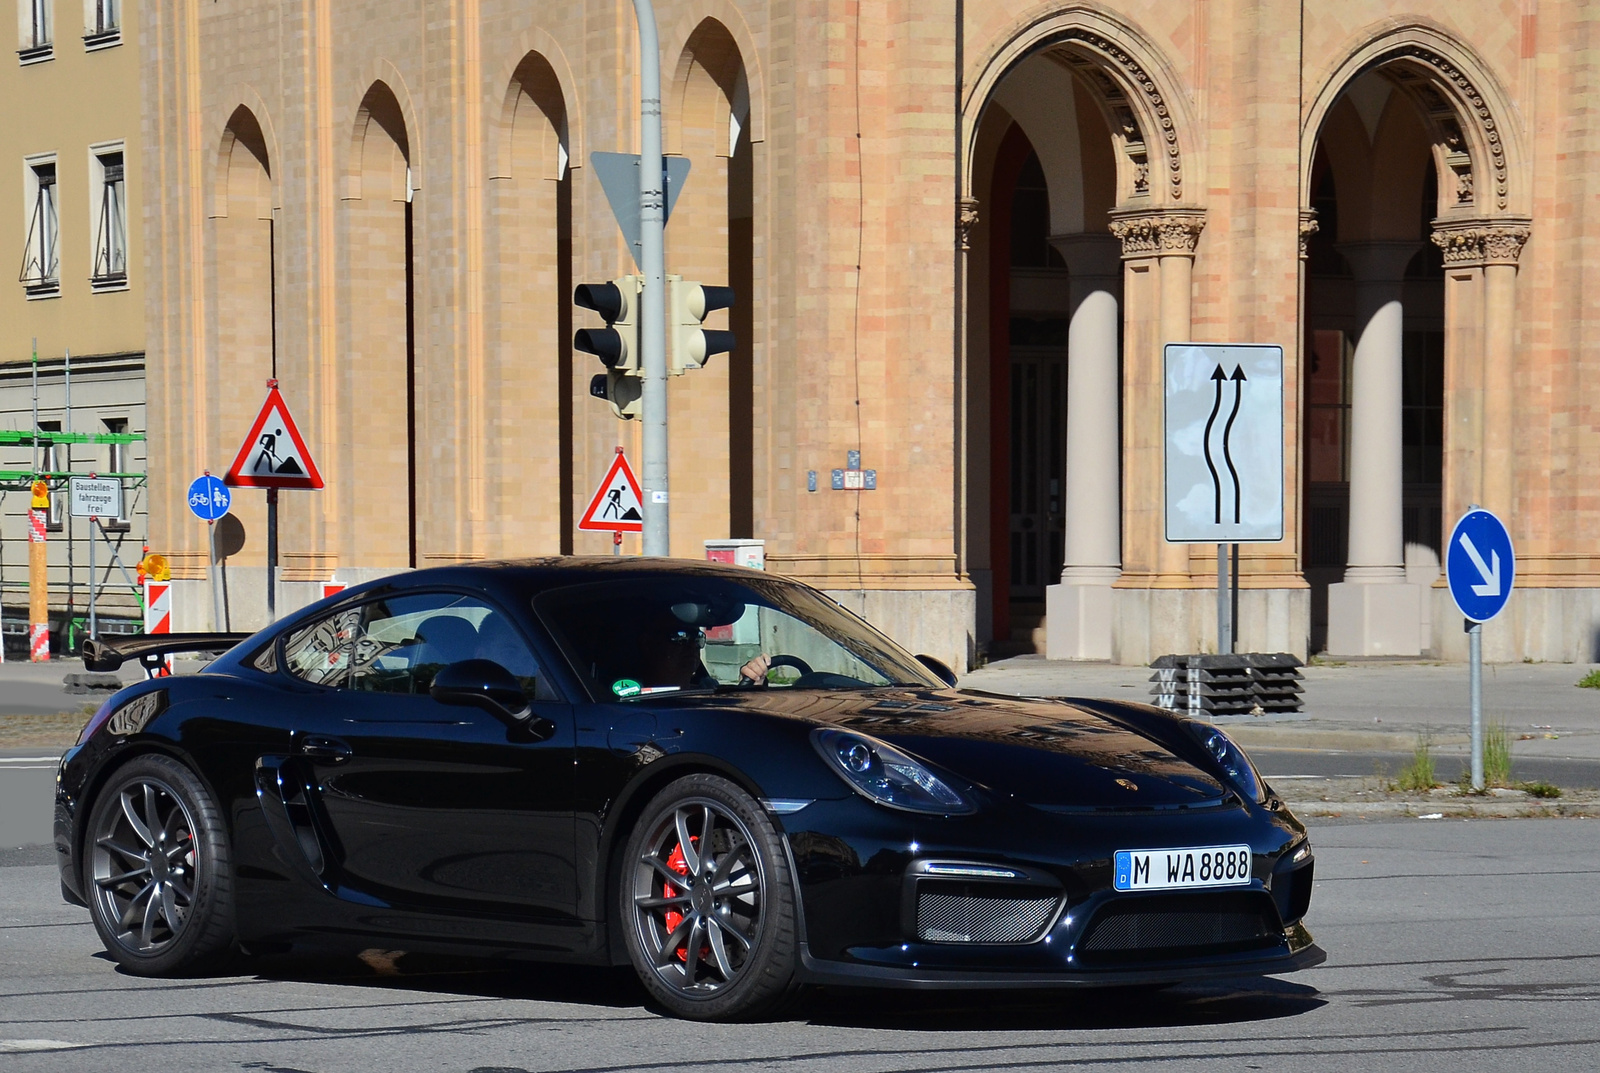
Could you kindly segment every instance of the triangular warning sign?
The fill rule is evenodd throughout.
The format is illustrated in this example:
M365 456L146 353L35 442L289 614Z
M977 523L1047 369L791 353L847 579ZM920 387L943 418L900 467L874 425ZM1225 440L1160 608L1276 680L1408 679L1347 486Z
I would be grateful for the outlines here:
M577 525L581 531L643 532L640 487L620 448L611 466Z
M324 482L273 380L263 406L223 481L230 486L294 489L321 489Z

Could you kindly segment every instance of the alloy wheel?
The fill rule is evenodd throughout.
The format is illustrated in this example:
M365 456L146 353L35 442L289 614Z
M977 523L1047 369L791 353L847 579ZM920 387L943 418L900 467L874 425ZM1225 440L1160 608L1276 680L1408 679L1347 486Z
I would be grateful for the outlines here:
M103 810L98 829L92 832L92 895L98 913L119 946L143 956L160 955L180 938L193 910L200 861L193 818L180 796L165 782L143 776L117 787L117 806Z
M635 926L645 954L658 980L688 997L711 997L737 982L760 942L766 899L766 879L761 856L745 823L722 805L703 797L681 800L661 818L645 840L644 851L637 860L633 885Z

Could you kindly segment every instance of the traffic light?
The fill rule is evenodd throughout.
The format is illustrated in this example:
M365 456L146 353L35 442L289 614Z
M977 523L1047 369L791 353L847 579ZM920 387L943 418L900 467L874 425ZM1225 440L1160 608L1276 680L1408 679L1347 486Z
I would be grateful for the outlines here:
M638 311L642 279L636 275L628 275L607 283L581 284L575 288L574 303L599 313L608 327L579 329L573 337L576 350L596 355L608 371L594 375L590 385L591 395L608 400L618 417L628 419L640 413L640 357Z
M685 370L702 368L713 354L732 352L736 345L735 334L730 331L702 329L701 324L711 312L731 307L735 299L735 291L730 287L708 286L673 275L668 275L668 367L671 375L681 375Z

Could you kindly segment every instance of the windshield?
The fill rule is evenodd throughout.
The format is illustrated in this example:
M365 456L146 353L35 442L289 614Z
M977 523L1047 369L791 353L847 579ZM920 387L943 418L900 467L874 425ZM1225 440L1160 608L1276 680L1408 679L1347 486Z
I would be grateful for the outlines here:
M680 576L603 582L555 589L535 597L534 608L596 700L631 699L687 690L744 689L856 689L887 686L943 687L918 661L859 619L821 595L796 584L756 576L744 583L715 577Z

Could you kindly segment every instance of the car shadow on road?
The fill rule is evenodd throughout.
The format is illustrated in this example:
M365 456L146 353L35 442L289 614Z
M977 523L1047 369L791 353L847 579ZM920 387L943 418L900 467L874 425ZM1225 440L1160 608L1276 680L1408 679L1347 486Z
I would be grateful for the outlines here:
M1193 1026L1266 1021L1300 1015L1327 1005L1317 988L1268 977L1253 977L1165 987L1129 987L1061 990L957 992L872 991L827 989L808 997L796 1012L811 1023L826 1026L927 1031L971 1031L975 1024L987 1030L1043 1030L1122 1029Z
M1270 1021L1312 1012L1328 1002L1315 987L1268 977L1246 977L1164 987L941 992L824 988L803 992L796 1003L775 1019L826 1026L892 1030L969 1031L977 1024L988 1030L1066 1030L1200 1026ZM388 958L370 953L362 958L296 955L253 959L249 967L258 978L420 991L470 997L534 1001L635 1010L645 1016L663 1015L630 969L518 962L512 964L418 954Z
M279 954L249 959L243 967L259 979L424 991L467 997L555 1002L616 1008L645 1007L646 993L630 969L586 966L529 961L503 962L412 953L388 952L374 957L371 951L359 957L305 953Z

